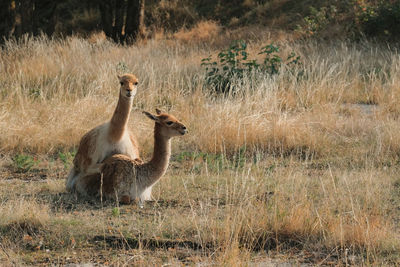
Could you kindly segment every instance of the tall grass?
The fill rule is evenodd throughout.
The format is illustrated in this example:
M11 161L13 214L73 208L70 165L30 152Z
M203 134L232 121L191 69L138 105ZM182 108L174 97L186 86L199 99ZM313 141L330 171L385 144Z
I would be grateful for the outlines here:
M157 107L171 109L190 125L192 133L179 147L189 150L196 149L212 152L230 151L245 146L250 150L261 149L274 153L287 154L301 152L319 155L336 155L343 150L358 150L354 147L356 143L363 155L368 154L396 156L396 134L391 130L395 125L400 110L397 100L400 56L394 51L369 43L355 45L344 43L282 43L283 54L294 50L301 55L304 68L299 76L284 70L278 75L271 77L260 76L257 83L245 83L237 95L225 97L213 95L204 83L204 74L200 66L201 59L218 51L211 47L199 47L195 44L189 46L159 40L132 47L121 47L103 40L93 43L77 38L68 38L64 40L34 39L28 38L18 42L9 41L4 45L1 57L1 103L0 144L3 150L28 150L34 152L47 152L59 148L65 149L76 145L84 132L109 118L113 111L118 95L118 86L116 75L120 72L134 72L140 79L139 93L135 100L131 127L146 143L150 137L149 126L139 113L142 109L153 109ZM356 103L378 104L379 108L370 114L357 110ZM262 45L260 41L250 43L250 47L256 50Z
M6 150L19 149L44 152L59 147L68 147L76 145L81 135L90 128L109 118L114 108L118 92L118 85L115 77L118 72L131 71L141 79L139 95L135 99L135 110L159 107L172 110L188 122L193 131L192 140L183 142L192 146L187 149L199 148L204 151L219 151L223 145L229 148L247 145L285 151L304 149L319 153L326 153L339 145L344 145L338 137L348 135L344 126L331 124L342 117L343 103L378 103L381 108L374 116L390 124L399 111L395 100L398 93L397 76L400 61L398 55L390 50L366 43L362 45L302 43L283 44L285 51L294 50L301 54L305 69L303 76L290 75L284 72L274 77L261 77L256 89L244 85L239 96L229 98L213 97L203 85L203 73L199 64L201 59L214 51L212 47L199 49L196 45L187 46L159 41L133 47L120 47L106 41L90 43L82 39L74 38L58 41L40 38L36 39L26 39L20 42L10 41L5 44L1 58L1 78L2 94L0 138L1 147ZM140 135L146 130L139 115L135 112L130 126ZM351 128L359 119L352 116L338 121L348 121ZM362 140L366 147L377 146L368 140ZM210 134L197 136L201 129L205 130ZM349 138L359 138L359 133L350 134ZM251 46L256 48L261 44L252 42Z

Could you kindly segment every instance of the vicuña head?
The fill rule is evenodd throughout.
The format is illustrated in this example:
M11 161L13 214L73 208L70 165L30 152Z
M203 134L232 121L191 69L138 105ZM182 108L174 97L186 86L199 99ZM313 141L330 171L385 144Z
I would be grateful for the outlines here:
M104 196L113 199L117 198L122 203L127 204L138 198L141 204L144 200L149 200L151 195L151 188L165 173L167 169L171 152L171 138L175 136L181 136L187 133L187 128L178 120L172 115L160 111L156 108L156 114L152 114L148 112L143 112L147 117L155 121L154 134L154 152L151 160L145 163L130 158L125 155L118 154L108 157L102 164L101 171L103 178L102 184L98 174L85 177L77 186L80 192L84 194L99 194L101 189Z
M130 99L130 98L134 99L133 98L136 94L137 90L138 80L136 76L132 74L125 74L121 76L117 76L119 80L121 86L120 91L120 95Z
M165 113L158 109L156 109L156 111L157 115L154 115L148 112L144 111L143 112L147 117L155 121L156 122L155 129L156 130L157 129L158 130L160 135L166 138L170 138L176 136L183 135L187 132L187 128L172 115ZM158 128L157 126L158 123Z

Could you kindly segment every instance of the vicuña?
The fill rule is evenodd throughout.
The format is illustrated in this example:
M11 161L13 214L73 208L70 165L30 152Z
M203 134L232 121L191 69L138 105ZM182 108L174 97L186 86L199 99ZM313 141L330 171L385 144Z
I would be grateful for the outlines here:
M149 197L146 192L151 192L152 186L164 175L167 169L171 152L171 138L175 136L182 136L187 132L187 128L173 116L156 109L157 116L147 112L143 113L151 119L155 121L154 134L154 149L152 159L146 163L142 163L126 156L119 154L111 156L104 161L101 168L101 175L97 174L85 177L85 179L78 181L76 187L78 192L91 195L103 193L101 194L107 198L116 199L123 204L127 204L134 200L139 199L140 204Z
M131 111L133 99L136 94L137 90L138 79L133 74L125 74L118 77L121 87L120 86L119 100L111 120L92 129L83 136L80 142L77 153L73 161L73 166L67 178L66 186L68 191L73 191L76 187L76 183L86 176L100 172L101 162L106 158L114 154L123 154L130 158L139 160L139 151L136 139L128 129L129 116Z

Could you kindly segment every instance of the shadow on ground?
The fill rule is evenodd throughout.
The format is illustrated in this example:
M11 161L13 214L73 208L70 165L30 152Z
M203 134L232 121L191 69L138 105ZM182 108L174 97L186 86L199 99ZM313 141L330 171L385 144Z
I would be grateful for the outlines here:
M116 249L122 249L120 248L129 249L138 249L140 248L153 250L158 249L184 248L188 249L197 250L212 250L215 246L210 243L200 243L188 240L172 240L150 239L141 239L133 237L107 236L95 236L90 240L93 242L100 245L105 244L109 247Z

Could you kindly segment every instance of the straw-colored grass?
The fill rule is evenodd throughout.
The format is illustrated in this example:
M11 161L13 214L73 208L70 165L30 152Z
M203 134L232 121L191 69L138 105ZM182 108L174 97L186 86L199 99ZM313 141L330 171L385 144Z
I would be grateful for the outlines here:
M0 151L5 157L1 164L0 217L1 242L0 255L6 264L97 262L113 264L191 264L200 262L221 265L246 265L253 261L264 264L277 262L335 264L369 264L388 265L399 264L400 254L399 204L400 92L400 56L389 47L366 42L357 44L308 41L280 42L283 57L294 51L301 56L302 64L300 69L284 69L273 77L257 74L244 78L255 80L243 84L235 95L216 95L204 81L204 70L200 67L201 59L218 53L224 40L213 40L212 45L204 44L204 39L227 37L197 35L204 26L219 30L214 24L205 24L194 30L179 32L179 41L158 39L128 47L119 46L102 39L89 41L73 37L64 40L32 39L6 42L0 55ZM138 137L143 157L148 159L153 144L152 124L142 116L141 111L161 108L175 115L189 127L189 135L173 141L173 156L169 172L154 189L155 202L140 210L135 206L120 207L116 204L78 198L64 191L64 180L69 162L62 162L58 155L75 149L81 137L86 131L110 118L118 97L118 73L131 72L139 77L140 83L129 125ZM13 173L13 155L23 153L39 155L42 163L26 173ZM250 52L255 53L260 47L273 41L267 37L248 41Z

